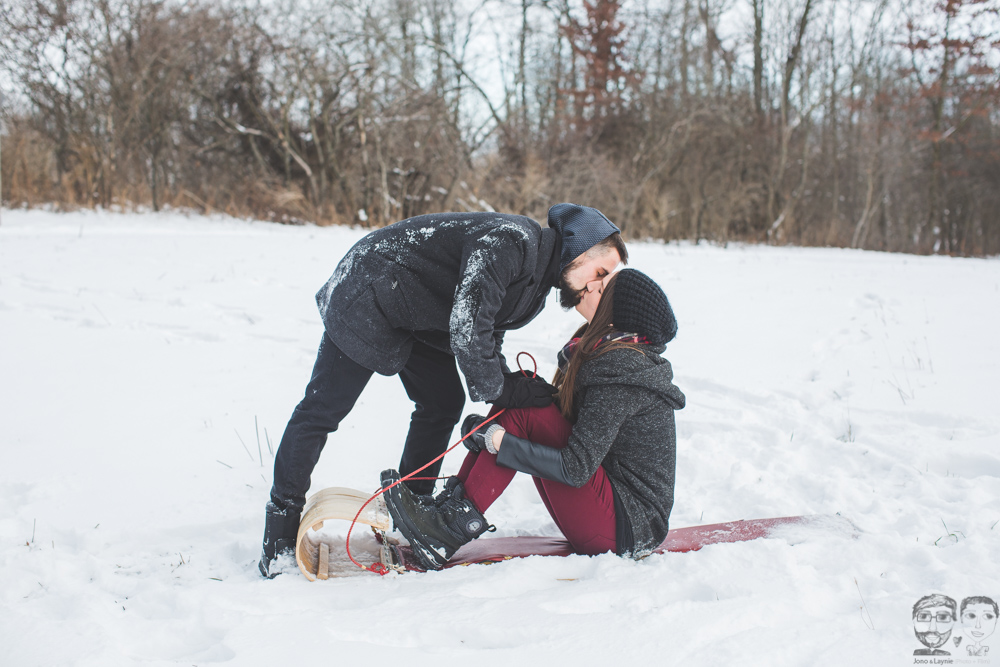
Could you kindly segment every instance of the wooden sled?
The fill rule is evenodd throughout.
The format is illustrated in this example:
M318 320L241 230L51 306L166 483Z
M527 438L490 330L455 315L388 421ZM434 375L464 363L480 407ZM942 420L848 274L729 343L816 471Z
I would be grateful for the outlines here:
M300 570L308 580L326 579L330 576L329 567L331 548L342 549L342 544L335 544L317 533L326 521L335 520L351 522L372 494L344 487L331 487L319 491L310 496L306 503L297 533L296 546L296 560ZM384 499L380 496L368 504L357 519L357 523L371 526L385 550L389 548L383 534L391 527L391 518L386 509ZM382 561L392 558L389 554L382 554Z

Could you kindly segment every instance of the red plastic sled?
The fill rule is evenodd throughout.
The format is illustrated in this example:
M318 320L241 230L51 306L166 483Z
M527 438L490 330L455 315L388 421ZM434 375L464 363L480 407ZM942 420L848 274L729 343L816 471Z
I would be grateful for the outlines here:
M784 536L794 537L794 532L789 530L798 527L812 527L856 537L858 531L851 521L838 515L813 515L747 520L675 529L670 530L667 538L653 553L696 551L711 544L744 542L760 538ZM567 556L575 554L568 542L560 537L522 536L520 537L480 538L462 547L444 567L449 568L460 565L494 562L539 555L544 556ZM399 546L394 549L400 562L396 564L410 571L424 571L408 546Z

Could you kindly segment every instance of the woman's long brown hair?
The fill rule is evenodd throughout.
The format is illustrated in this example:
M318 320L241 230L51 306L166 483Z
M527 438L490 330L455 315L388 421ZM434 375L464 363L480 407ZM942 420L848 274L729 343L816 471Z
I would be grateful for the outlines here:
M556 401L563 416L571 423L575 423L576 419L574 400L575 382L580 368L585 362L615 349L626 348L640 350L638 344L621 342L608 342L595 349L601 338L611 333L619 333L612 322L614 295L617 273L610 279L602 294L595 313L590 323L586 323L575 332L573 338L580 338L566 367L565 371L557 370L553 379L553 385L559 390Z

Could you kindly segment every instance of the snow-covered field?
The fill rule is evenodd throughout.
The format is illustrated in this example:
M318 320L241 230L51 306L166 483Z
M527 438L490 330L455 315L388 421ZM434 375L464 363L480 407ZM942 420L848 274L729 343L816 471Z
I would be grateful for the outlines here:
M274 447L305 386L322 331L313 296L362 230L283 226L218 218L6 210L0 223L0 659L3 665L173 665L436 664L658 664L863 665L914 664L913 603L929 593L1000 598L1000 344L1000 261L907 256L828 249L631 244L632 265L655 276L670 297L681 326L667 353L689 405L679 413L675 527L757 517L840 513L858 525L858 539L814 530L632 562L611 556L531 559L431 573L381 576L348 570L349 576L311 584L295 570L265 582L256 569ZM353 413L330 439L312 487L376 488L380 470L396 466L411 408L397 379L376 376ZM556 350L581 321L553 301L536 321L507 337L506 352L530 351L550 377ZM556 533L529 480L519 478L487 515L502 535ZM970 641L958 624L945 648L960 662ZM445 472L457 471L464 449L446 457ZM1000 633L985 639L1000 666Z

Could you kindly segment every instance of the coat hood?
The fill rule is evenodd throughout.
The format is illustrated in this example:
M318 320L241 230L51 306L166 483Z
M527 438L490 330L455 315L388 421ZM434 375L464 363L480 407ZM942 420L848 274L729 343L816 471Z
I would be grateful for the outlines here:
M675 410L682 409L686 403L686 397L672 382L673 375L670 363L660 355L665 349L665 345L641 345L639 350L621 348L607 352L584 363L580 369L576 382L578 389L592 385L617 385L643 388L656 393L663 397Z

